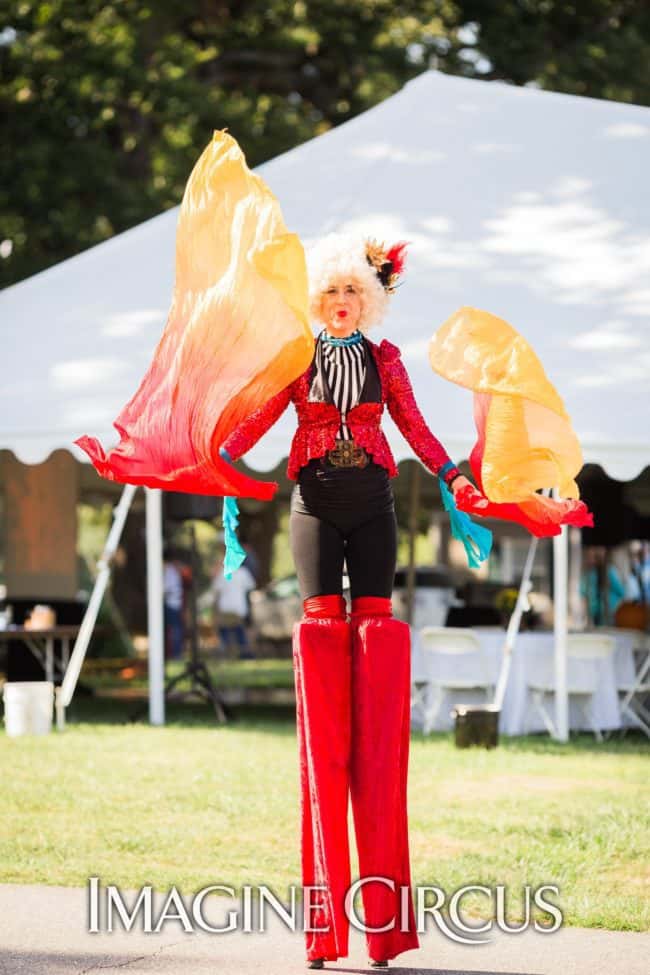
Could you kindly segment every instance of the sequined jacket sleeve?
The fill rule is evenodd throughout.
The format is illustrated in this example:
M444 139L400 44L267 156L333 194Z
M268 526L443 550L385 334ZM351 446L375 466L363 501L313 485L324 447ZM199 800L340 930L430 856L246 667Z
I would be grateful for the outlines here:
M435 475L445 464L452 464L442 477L449 486L453 479L461 474L457 467L452 463L444 447L430 430L417 405L407 371L401 359L399 349L391 343L385 342L389 349L387 405L390 414L404 437L425 466Z
M291 399L292 384L289 384L266 403L247 417L229 436L223 444L234 462L250 450L283 414Z

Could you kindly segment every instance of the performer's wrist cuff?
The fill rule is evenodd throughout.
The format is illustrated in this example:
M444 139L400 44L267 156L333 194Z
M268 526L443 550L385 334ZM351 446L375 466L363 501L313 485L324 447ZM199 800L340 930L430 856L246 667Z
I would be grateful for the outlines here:
M222 458L229 462L232 462L232 458L228 450L224 446L220 446L219 453Z
M449 461L442 466L438 471L438 475L445 483L449 487L452 481L462 474L452 461Z

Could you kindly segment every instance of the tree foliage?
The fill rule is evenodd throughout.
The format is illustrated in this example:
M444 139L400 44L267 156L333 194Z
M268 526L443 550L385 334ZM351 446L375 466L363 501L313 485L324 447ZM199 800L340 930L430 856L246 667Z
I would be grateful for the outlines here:
M372 107L430 65L454 74L501 79L590 95L650 104L650 13L644 0L609 3L598 0L569 4L547 0L456 0L200 0L188 3L177 0L112 0L23 0L4 2L0 24L0 107L4 150L0 165L0 284L8 285L122 231L178 203L193 163L216 128L228 128L241 144L252 167Z
M533 82L545 89L585 96L650 105L650 4L645 0L573 0L469 0L461 4L465 17L479 26L477 46L492 65L484 77L505 79L519 85Z

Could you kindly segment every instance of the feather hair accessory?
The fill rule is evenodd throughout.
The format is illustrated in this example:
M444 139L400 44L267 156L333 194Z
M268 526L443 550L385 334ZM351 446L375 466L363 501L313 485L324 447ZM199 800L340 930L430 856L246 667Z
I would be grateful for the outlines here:
M366 241L366 258L368 262L374 269L383 287L387 294L393 294L398 284L398 279L404 271L407 242L399 242L387 248L385 244L371 238Z

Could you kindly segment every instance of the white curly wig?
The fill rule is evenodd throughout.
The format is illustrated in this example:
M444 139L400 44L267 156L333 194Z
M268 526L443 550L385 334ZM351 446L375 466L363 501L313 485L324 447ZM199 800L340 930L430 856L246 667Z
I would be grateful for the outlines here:
M321 310L322 295L332 283L343 280L355 282L360 289L361 305L361 314L358 328L363 332L380 323L388 309L389 297L376 272L366 259L366 242L362 236L337 233L332 233L320 239L305 251L309 281L309 311L312 322L322 325Z

